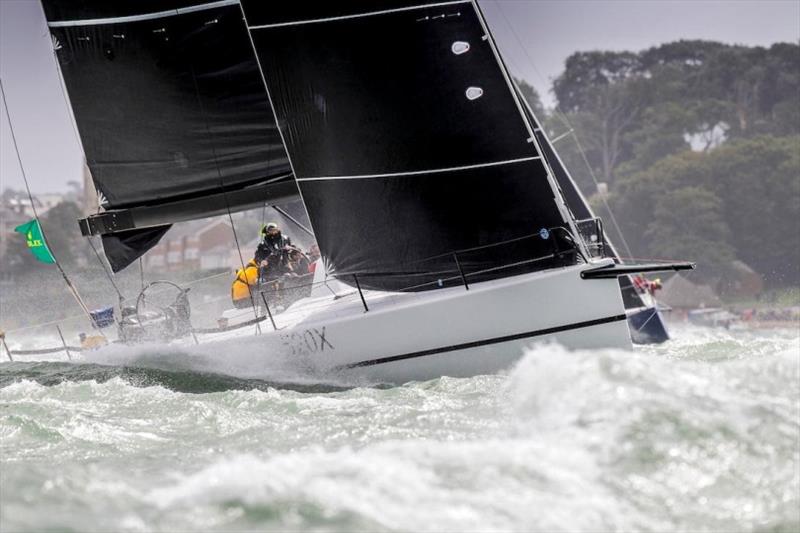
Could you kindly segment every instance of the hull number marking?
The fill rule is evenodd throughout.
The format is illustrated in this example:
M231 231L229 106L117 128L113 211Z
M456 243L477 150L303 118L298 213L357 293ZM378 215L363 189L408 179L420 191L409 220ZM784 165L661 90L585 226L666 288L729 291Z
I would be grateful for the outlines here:
M324 352L326 349L334 351L334 347L326 337L326 331L324 325L321 329L313 328L307 329L302 332L295 332L288 334L282 334L280 337L283 344L287 349L291 351L291 355L306 355Z

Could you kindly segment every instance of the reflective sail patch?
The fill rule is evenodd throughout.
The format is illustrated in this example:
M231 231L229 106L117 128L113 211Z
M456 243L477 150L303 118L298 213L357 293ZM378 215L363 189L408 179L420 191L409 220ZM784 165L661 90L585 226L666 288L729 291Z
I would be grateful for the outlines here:
M452 53L456 55L460 55L465 53L469 51L470 47L469 43L464 41L456 41L452 44L451 49Z
M475 100L481 97L484 91L479 87L473 87L475 86L467 88L466 93L466 97L470 100Z

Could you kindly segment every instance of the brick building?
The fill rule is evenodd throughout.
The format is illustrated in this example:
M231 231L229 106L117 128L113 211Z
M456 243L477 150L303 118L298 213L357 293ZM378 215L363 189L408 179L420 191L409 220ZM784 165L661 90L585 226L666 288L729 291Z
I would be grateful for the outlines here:
M238 267L239 259L229 221L222 218L215 218L184 223L173 226L160 242L144 256L146 267L150 270L165 272L204 270Z

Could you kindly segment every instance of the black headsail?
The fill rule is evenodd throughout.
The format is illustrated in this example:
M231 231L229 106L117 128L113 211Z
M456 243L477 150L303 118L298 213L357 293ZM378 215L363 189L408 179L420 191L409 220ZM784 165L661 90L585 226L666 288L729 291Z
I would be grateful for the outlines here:
M117 271L156 243L168 223L254 207L298 194L237 1L167 0L43 0L44 9L89 167L105 212L81 222L83 234L103 234L106 251Z
M431 2L408 0L277 3L243 0L242 4L252 39L308 214L329 271L347 283L356 274L362 286L394 290L410 287L436 288L439 279L458 274L453 252L512 241L508 244L459 254L458 258L465 272L485 271L482 279L547 268L569 261L561 252L572 247L559 229L569 225L516 96L476 6L470 1ZM544 238L523 238L541 232Z

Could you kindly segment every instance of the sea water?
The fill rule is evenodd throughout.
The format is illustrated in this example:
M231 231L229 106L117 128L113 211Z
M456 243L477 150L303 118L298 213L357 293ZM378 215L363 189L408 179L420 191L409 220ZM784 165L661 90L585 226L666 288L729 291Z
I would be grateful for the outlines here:
M673 342L626 351L568 351L556 345L532 345L520 362L505 373L462 379L445 378L396 386L310 381L299 375L231 377L185 363L171 367L175 352L154 346L92 363L18 362L0 364L0 531L185 531L189 530L438 531L797 531L800 527L800 332L791 329L753 332L677 328Z

